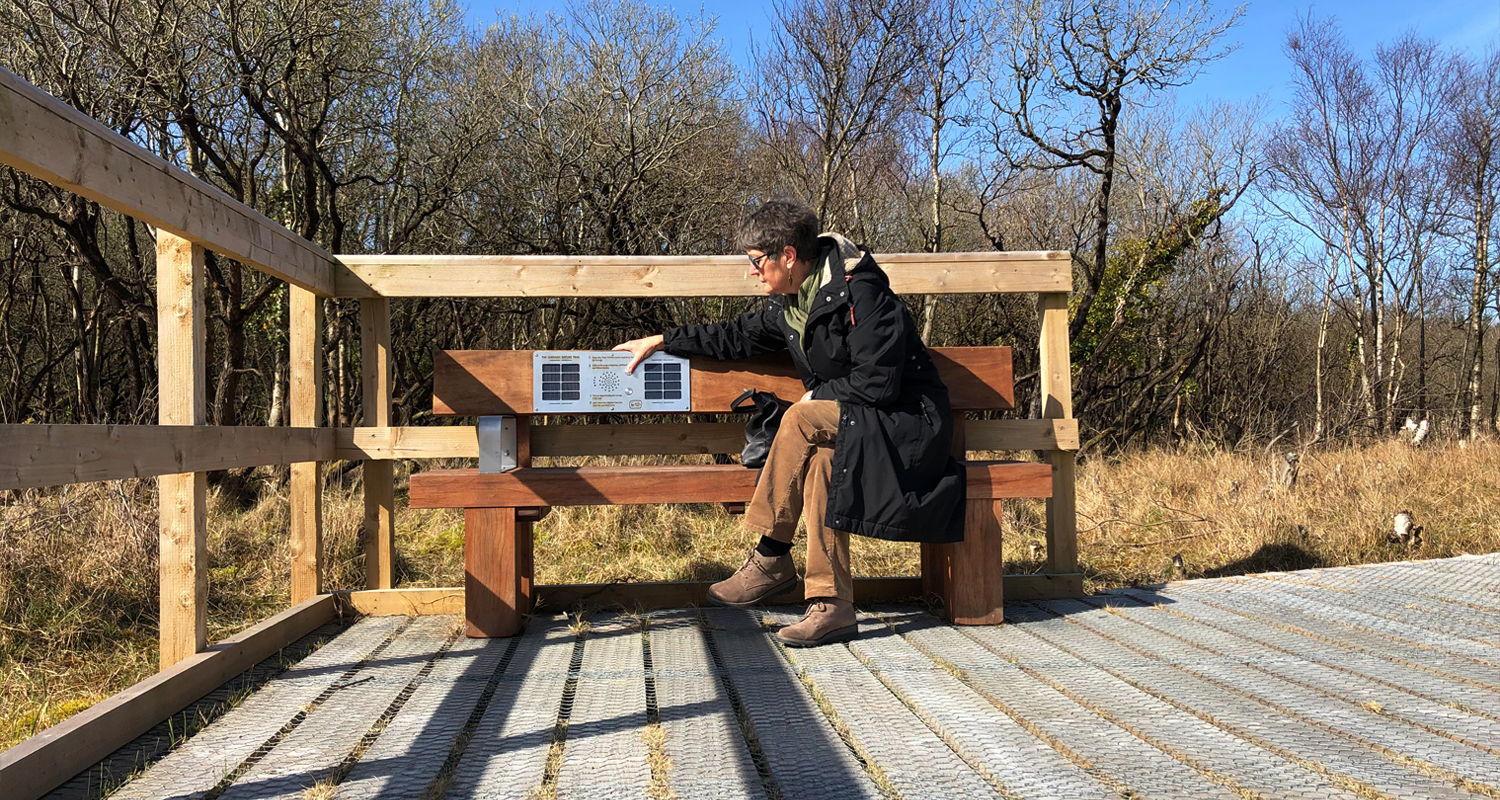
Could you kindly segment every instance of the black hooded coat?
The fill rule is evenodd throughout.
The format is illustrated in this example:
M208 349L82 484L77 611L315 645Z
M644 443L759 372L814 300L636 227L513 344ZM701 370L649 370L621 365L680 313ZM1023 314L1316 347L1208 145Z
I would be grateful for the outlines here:
M808 314L803 340L784 320L784 307L796 296L773 294L758 308L725 322L678 327L665 334L664 351L677 356L701 355L719 359L737 359L789 350L803 383L816 399L839 401L840 417L824 524L833 529L886 540L943 543L962 541L966 493L964 466L950 454L953 428L948 394L903 302L891 291L888 277L868 251L835 234L824 234L819 269L824 278Z

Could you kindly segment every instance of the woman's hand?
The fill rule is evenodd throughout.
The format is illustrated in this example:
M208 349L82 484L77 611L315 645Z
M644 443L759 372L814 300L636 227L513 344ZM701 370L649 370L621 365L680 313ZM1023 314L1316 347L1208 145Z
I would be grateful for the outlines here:
M626 373L630 375L639 363L653 353L662 349L664 344L664 335L655 335L639 339L628 341L615 346L612 350L619 351L630 351L633 356L626 368Z
M800 399L798 402L808 401L813 398L813 390L808 390Z

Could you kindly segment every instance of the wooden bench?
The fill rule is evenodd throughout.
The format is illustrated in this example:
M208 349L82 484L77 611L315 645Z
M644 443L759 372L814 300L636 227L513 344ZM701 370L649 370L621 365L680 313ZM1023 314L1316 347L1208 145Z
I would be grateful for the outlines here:
M688 503L744 504L751 499L758 471L734 465L531 467L534 455L675 455L738 452L743 444L743 423L532 425L532 351L439 351L435 357L434 414L467 416L516 415L519 468L504 473L482 474L475 470L435 470L413 474L409 483L412 508L465 508L465 601L469 636L515 635L535 600L531 526L553 506ZM922 545L922 589L942 599L947 618L958 624L993 624L1003 620L1003 568L998 501L1007 498L1045 498L1053 495L1054 471L1052 464L1025 462L969 462L965 541L952 545ZM949 390L956 421L954 450L961 457L969 449L1076 449L1076 427L1071 420L1005 420L964 422L964 411L1003 411L1014 406L1010 348L977 348L933 348L931 352ZM692 412L728 412L731 401L747 386L770 391L785 399L800 397L804 390L787 355L730 361L691 358Z

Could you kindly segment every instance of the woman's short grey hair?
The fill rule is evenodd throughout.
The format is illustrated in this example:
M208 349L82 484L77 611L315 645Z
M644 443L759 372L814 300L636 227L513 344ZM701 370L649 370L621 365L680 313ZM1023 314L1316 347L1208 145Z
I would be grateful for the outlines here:
M806 205L793 200L778 199L765 202L741 222L737 236L740 249L757 250L777 256L785 246L795 247L798 262L815 263L819 255L819 221L816 213Z

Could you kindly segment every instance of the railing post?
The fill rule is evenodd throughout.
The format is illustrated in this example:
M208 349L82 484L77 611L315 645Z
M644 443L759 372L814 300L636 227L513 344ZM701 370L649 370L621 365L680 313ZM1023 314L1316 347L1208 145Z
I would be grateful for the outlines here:
M323 324L322 299L312 292L295 286L289 286L290 297L289 312L289 403L291 424L296 427L321 427L323 420ZM322 545L322 462L304 462L290 464L290 510L291 600L294 606L323 592Z
M1038 314L1040 321L1040 369L1042 416L1048 419L1072 419L1070 342L1069 337L1069 295L1065 293L1043 293L1038 295ZM1046 501L1047 572L1053 574L1074 574L1079 572L1076 515L1075 457L1073 452L1057 450L1051 453L1053 469L1053 496Z
M206 648L207 570L206 516L207 504L206 472L159 476L159 560L160 578L159 669L166 669ZM157 241L159 423L165 425L206 425L206 383L204 273L204 248L184 239L159 230Z
M392 387L390 305L386 297L360 299L362 396L364 425L371 427L389 427L391 423ZM364 504L363 547L365 558L366 589L393 589L394 513L393 461L385 460L366 460L363 464Z

